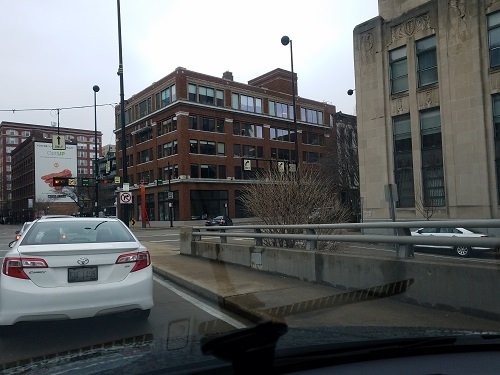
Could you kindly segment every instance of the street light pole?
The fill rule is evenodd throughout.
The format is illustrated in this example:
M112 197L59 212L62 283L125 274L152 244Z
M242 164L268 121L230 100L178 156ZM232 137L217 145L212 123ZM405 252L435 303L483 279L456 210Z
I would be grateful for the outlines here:
M120 111L121 133L122 159L122 176L123 178L122 185L128 182L128 176L126 154L126 140L125 117L124 88L123 71L122 48L121 27L120 4L120 0L117 0L118 29L119 53L119 66L117 74L119 75L120 79ZM122 221L128 226L129 224L129 208L127 204L122 204L120 212Z
M282 45L286 46L286 45L290 44L291 68L292 93L293 111L293 120L295 131L295 163L298 172L300 158L299 157L298 133L298 127L296 117L296 86L294 70L293 63L293 55L292 40L287 36L282 36L281 41Z
M172 215L173 211L173 198L172 200L168 199L169 210L170 226L171 227L173 227L173 219ZM169 162L168 164L168 184L169 194L171 194L173 195L171 188L171 173L172 175L171 166Z
M95 217L99 217L98 194L98 152L97 129L97 123L96 100L96 95L100 89L98 85L93 85L94 97L94 123L95 127L94 129L95 153L94 168L95 184L94 182L95 188Z

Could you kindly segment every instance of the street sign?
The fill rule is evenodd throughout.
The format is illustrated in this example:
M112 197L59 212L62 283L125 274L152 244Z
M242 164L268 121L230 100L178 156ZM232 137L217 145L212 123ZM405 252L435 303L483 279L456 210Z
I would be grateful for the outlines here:
M120 176L115 176L114 181L115 184L120 184Z
M65 141L65 137L58 134L54 134L53 136L52 134L52 149L55 150L65 150L66 148Z
M170 200L174 199L174 193L171 191L167 191L167 199Z
M128 192L130 189L130 185L129 183L125 183L124 181L123 186L123 191L124 191Z
M252 170L251 165L251 160L249 159L244 159L243 162L244 166L244 170L246 171L250 171Z
M120 192L119 195L119 200L120 204L132 204L132 193L130 192Z
M77 178L69 178L68 181L68 186L77 186Z
M283 162L278 162L278 170L280 173L284 173L285 169L285 163Z
M294 173L296 172L296 164L294 163L290 163L288 166L288 168L289 172Z

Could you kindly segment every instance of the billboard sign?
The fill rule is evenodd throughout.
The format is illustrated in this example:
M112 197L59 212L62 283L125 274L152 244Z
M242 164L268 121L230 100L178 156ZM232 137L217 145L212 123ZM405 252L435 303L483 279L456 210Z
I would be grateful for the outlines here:
M51 143L35 142L35 194L37 202L74 202L76 198L73 188L68 186L53 186L54 177L77 178L77 145L66 145L66 150L53 150Z

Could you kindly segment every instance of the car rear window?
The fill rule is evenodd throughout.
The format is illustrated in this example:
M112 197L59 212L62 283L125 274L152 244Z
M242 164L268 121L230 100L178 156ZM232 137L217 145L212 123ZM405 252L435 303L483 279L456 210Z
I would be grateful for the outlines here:
M128 242L135 241L134 237L130 234L123 224L117 221L48 221L44 222L38 222L34 224L21 243L21 245L60 244L90 243L113 242Z

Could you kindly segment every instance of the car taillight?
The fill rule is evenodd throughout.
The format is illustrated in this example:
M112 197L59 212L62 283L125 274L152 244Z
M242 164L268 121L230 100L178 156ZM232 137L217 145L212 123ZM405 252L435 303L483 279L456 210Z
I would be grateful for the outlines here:
M151 263L150 259L150 255L148 251L143 251L141 252L124 254L120 255L116 261L116 264L131 263L135 263L134 267L132 268L131 273L142 269L148 267Z
M8 276L23 279L29 279L29 276L25 273L24 268L47 268L48 266L44 259L38 258L23 258L5 257L2 268L2 273Z

